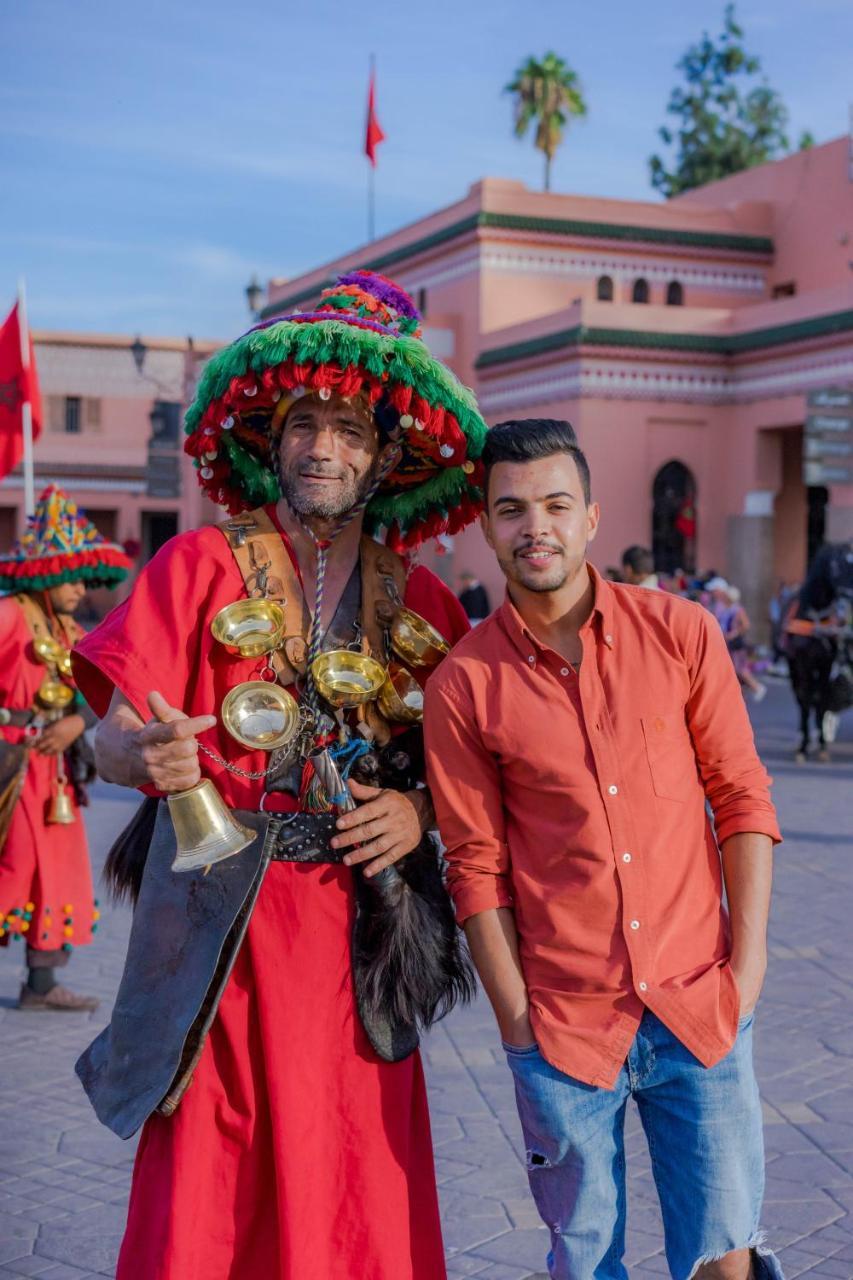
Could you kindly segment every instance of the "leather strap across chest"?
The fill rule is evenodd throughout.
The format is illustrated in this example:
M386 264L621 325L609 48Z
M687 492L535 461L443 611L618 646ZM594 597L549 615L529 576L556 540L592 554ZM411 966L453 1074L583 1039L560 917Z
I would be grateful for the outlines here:
M242 576L247 594L251 598L275 600L282 608L285 616L285 640L283 648L271 655L272 664L281 683L286 686L304 672L307 640L311 619L298 573L282 537L266 510L260 508L225 521L218 526L228 543ZM383 662L386 658L385 634L393 618L396 599L403 600L406 584L406 568L400 556L365 535L360 541L361 597L360 621L363 651ZM368 721L374 718L375 708L368 713Z

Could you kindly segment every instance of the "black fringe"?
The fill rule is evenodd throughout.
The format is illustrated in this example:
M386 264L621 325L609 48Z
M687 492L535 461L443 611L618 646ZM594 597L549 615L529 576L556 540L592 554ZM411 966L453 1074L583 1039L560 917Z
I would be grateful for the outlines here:
M354 973L357 1002L362 1015L373 1021L428 1028L447 1014L458 1003L466 1003L476 995L476 980L464 940L457 926L450 898L444 885L437 842L427 835L416 849L392 867L367 881L357 868L359 896L365 916L355 934Z
M159 801L156 797L147 797L136 811L132 819L115 840L107 855L102 875L108 893L112 901L118 903L125 901L135 905L139 895L147 856L156 821Z

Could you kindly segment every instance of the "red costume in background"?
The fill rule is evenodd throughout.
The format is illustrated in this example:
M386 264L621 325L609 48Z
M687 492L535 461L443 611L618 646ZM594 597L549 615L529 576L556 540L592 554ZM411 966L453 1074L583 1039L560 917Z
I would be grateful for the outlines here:
M23 937L32 951L56 951L90 943L99 913L94 900L86 831L70 786L66 792L77 820L67 826L46 821L54 797L58 757L29 752L26 775L0 856L0 941L7 943L14 937ZM32 636L22 607L14 597L0 600L0 705L20 709L32 708L47 669L33 651ZM14 744L26 740L26 729L7 726L0 729L1 738ZM69 619L64 628L69 647L82 630Z

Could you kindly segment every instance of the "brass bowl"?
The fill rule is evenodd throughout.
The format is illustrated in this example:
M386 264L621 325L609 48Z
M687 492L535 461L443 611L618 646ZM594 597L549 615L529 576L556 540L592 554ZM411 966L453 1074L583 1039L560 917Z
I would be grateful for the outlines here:
M349 650L332 650L317 657L311 665L311 671L317 690L328 703L337 708L351 708L370 702L377 696L385 681L386 671L380 663L366 655Z
M393 650L407 665L433 667L449 653L449 646L441 634L421 616L405 607L397 609L390 631L391 643Z
M36 695L39 702L43 705L50 708L65 708L73 701L74 691L70 686L57 680L47 679L41 685Z
M71 654L68 650L63 650L57 664L57 668L61 676L70 677L73 671L72 664Z
M61 645L50 636L43 635L33 638L33 649L40 660L46 664L59 666L66 652Z
M285 621L282 607L273 601L265 599L257 600L247 599L235 602L222 608L211 622L211 631L214 639L223 644L230 653L246 657L257 657L270 652L278 647L283 637Z
M221 712L222 721L231 736L247 748L271 751L284 746L291 742L298 732L300 719L298 705L293 696L279 685L261 680L242 682L230 690L223 701Z
M394 665L388 671L377 701L377 706L382 714L387 720L402 723L421 723L423 718L423 690L411 673L404 668Z

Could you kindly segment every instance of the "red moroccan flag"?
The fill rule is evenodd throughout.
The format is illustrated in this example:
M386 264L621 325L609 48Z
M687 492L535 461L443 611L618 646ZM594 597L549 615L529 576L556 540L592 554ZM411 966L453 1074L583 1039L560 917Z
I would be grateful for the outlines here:
M375 72L371 69L369 86L365 143L365 153L372 166L376 167L376 147L386 138L379 122L376 112L375 93Z
M29 339L29 368L24 368L18 308L16 303L0 330L0 478L9 474L21 459L23 451L22 405L28 400L32 407L33 439L38 438L41 430L41 406L32 339Z

